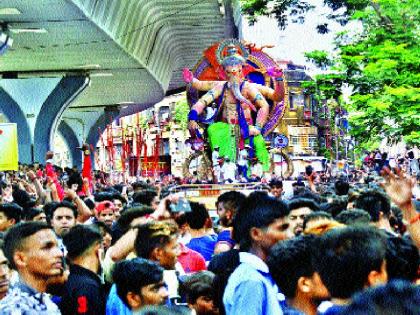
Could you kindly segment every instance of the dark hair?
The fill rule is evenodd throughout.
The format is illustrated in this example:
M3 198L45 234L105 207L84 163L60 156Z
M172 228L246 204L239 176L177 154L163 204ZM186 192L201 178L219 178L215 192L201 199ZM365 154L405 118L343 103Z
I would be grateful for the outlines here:
M76 206L72 203L67 201L63 201L61 202L53 203L49 208L49 217L50 221L53 217L54 216L54 212L59 208L67 208L71 210L72 210L74 216L76 219L78 214Z
M324 211L329 213L335 218L338 214L347 209L347 200L344 198L340 197L336 197L330 202L321 204L320 206L320 210Z
M130 307L127 300L127 293L130 292L140 294L142 287L152 284L161 282L163 279L163 268L154 262L143 258L136 258L129 260L125 260L118 262L115 266L112 274L113 280L116 286L118 296L119 296L126 306Z
M314 193L306 188L303 190L296 193L298 194L294 195L293 199L302 198L312 200L316 203L319 204L321 201L321 196L318 194Z
M113 235L112 229L107 225L104 222L100 221L96 221L90 226L95 229L97 230L103 235L102 231L107 234Z
M142 205L151 206L153 199L158 195L156 191L148 189L149 190L145 190L134 193L133 198L133 202L137 203L141 203Z
M366 225L371 221L371 217L367 211L353 208L353 209L340 212L335 218L337 221L343 224L348 225L355 225L359 224Z
M20 223L11 227L5 235L3 249L4 253L10 264L13 269L17 269L13 257L16 250L21 250L23 246L25 239L29 237L42 230L49 229L53 228L42 222L23 222L25 223Z
M93 245L102 241L102 237L101 233L97 230L91 227L83 225L76 225L69 230L63 237L63 242L66 247L67 251L67 258L71 260L75 259L84 255Z
M24 219L27 221L32 221L34 218L35 217L42 213L44 213L44 210L40 208L30 208L26 210L24 214Z
M373 222L378 222L380 217L380 212L383 212L386 217L389 217L390 213L390 201L385 195L380 192L376 190L367 190L369 191L362 192L353 205L357 208L363 209L369 213Z
M120 184L116 184L111 188L115 189L116 192L120 194L121 194L123 189L124 185Z
M126 198L123 197L120 192L116 193L115 193L111 196L113 197L112 201L117 200L122 201L120 202L124 205L128 203L127 202Z
M194 304L199 297L204 296L212 298L214 297L212 284L215 277L215 274L209 271L202 271L191 275L187 276L185 280L181 286L181 293L185 294L187 302L190 304Z
M96 202L110 201L112 202L114 198L113 197L113 193L103 191L105 192L99 192L94 194L95 203Z
M55 206L60 202L49 202L44 205L43 209L47 217L47 220L49 223L52 216L52 213L51 215L53 208L55 211Z
M78 186L77 190L78 192L82 190L83 188L83 180L81 174L77 172L71 172L71 174L69 174L69 177L67 181L67 186L71 188L73 184L77 184Z
M358 226L353 226L340 229L334 229L321 236L317 245L317 250L314 255L315 268L319 273L323 282L333 298L349 298L355 293L363 289L369 274L372 270L380 271L384 261L386 252L386 243L384 235L377 229L372 227Z
M397 314L412 315L418 315L420 310L420 287L405 281L392 281L384 285L370 288L354 296L350 305L344 308L340 314L343 315L393 315Z
M15 223L19 223L21 219L23 214L23 210L22 207L15 203L3 203L5 204L0 204L0 212L4 213L4 214L7 218L8 219L14 219L15 221Z
M186 212L185 215L186 220L189 225L191 229L197 230L203 228L210 217L208 212L206 208L203 204L195 202L190 202L191 210L190 212Z
M145 182L141 181L137 181L131 184L131 185L133 188L133 190L142 189L146 190L150 190L152 187L148 184Z
M155 248L162 248L170 242L173 237L176 233L177 229L175 225L164 222L153 221L142 225L138 225L138 233L135 240L134 248L137 256L144 258L149 259L152 252Z
M154 212L154 211L151 207L142 205L143 206L134 207L126 209L121 215L117 222L118 222L119 227L124 231L128 229L132 221L137 218L145 216Z
M417 277L418 267L419 269L420 258L418 249L411 240L404 238L390 236L387 238L386 267L387 271L389 280L396 279L401 279L411 281L415 281Z
M29 194L24 190L22 190L17 187L13 187L13 191L12 194L14 202L15 203L19 205L21 207L25 209L27 208L34 207L36 203L36 200L31 198Z
M233 211L233 216L240 207L246 198L246 197L243 193L236 191L229 191L222 194L217 198L216 205L220 204L218 203L223 203L223 207L228 210Z
M329 219L333 220L332 215L324 211L315 211L306 215L303 221L302 228L304 232L306 228L308 223L309 222L314 220L325 219Z
M274 187L278 187L283 188L283 184L282 180L281 180L277 178L274 178L270 180L269 184L270 188Z
M334 185L336 194L337 195L341 196L348 195L349 190L350 186L348 182L344 180L337 180Z
M252 242L250 232L253 227L262 228L267 227L277 219L285 217L289 214L289 210L286 204L282 201L276 200L275 198L268 196L266 192L252 192L245 200L234 218L233 222L234 230L233 237L236 242L239 243L242 251L247 251L250 247Z
M95 203L91 198L87 197L83 200L85 204L90 210L94 210L95 208Z
M294 197L296 198L292 198L288 204L289 210L290 211L292 211L296 209L306 207L312 210L313 211L318 211L319 209L319 204L314 201L310 199L301 198L299 197Z
M306 235L304 236L299 236L295 238L279 242L271 248L269 255L266 262L270 270L270 273L282 293L288 298L294 298L296 293L297 283L300 277L310 277L314 274L315 270L313 266L312 259L313 242L315 237L311 235Z

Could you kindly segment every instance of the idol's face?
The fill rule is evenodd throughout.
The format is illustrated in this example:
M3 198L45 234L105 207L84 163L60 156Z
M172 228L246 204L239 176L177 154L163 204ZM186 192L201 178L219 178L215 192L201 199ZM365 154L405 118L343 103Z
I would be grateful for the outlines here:
M242 65L238 64L238 65L231 66L227 66L224 68L228 82L241 82L239 81L243 80L243 69Z

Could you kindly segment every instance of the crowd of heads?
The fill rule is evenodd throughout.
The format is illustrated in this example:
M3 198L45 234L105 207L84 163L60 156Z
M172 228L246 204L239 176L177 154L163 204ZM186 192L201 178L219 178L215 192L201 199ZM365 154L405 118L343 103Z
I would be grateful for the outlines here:
M177 182L169 181L156 183L143 181L112 183L104 173L97 173L89 183L74 169L61 170L55 167L53 178L42 165L22 167L19 172L1 174L2 200L0 207L0 313L12 314L13 307L9 300L21 295L23 285L38 293L48 293L57 309L42 305L48 313L78 314L82 311L98 314L166 314L183 314L192 310L199 315L234 314L233 309L241 310L242 305L236 296L248 283L242 269L262 268L266 278L273 282L267 290L259 291L259 279L255 280L255 295L250 297L250 310L254 301L263 301L261 295L277 294L278 307L286 313L291 310L306 314L322 314L327 301L338 308L337 314L420 314L420 290L414 285L419 278L419 262L418 217L407 217L407 204L397 203L392 190L380 188L377 176L373 184L362 177L352 181L342 177L328 181L295 182L293 194L285 199L283 182L276 177L255 191L227 190L219 194L213 208L187 199L188 194L171 193ZM418 201L412 192L408 200L414 210ZM58 193L59 185L64 192L61 198Z

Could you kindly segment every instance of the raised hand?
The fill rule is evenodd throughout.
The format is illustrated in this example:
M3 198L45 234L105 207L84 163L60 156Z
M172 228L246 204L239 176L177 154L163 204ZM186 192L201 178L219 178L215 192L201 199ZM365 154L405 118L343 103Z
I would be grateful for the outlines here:
M388 168L384 168L382 172L385 182L381 184L384 189L391 199L397 206L401 207L411 203L412 193L415 183L415 179L408 176L399 168L395 170L395 173Z
M281 68L275 67L269 67L271 68L267 68L267 74L272 77L276 78L283 77L283 70Z
M198 129L198 123L195 121L189 121L188 123L188 127L191 131L192 130Z
M67 189L65 192L65 198L70 198L68 199L73 200L77 197L77 193L73 190L71 189Z
M31 170L27 172L27 175L30 181L34 181L36 179L36 175L34 171Z
M192 82L194 78L193 74L188 68L184 68L183 71L183 77L184 81L188 84Z
M257 136L257 135L261 134L261 131L253 126L249 126L249 135L253 136Z

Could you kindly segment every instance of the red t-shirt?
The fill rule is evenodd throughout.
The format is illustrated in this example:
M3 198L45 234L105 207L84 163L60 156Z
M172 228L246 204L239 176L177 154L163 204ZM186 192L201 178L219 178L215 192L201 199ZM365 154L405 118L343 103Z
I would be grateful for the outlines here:
M182 244L180 244L181 248L181 253L178 259L184 270L186 274L206 270L207 270L205 260L201 254L189 248Z

